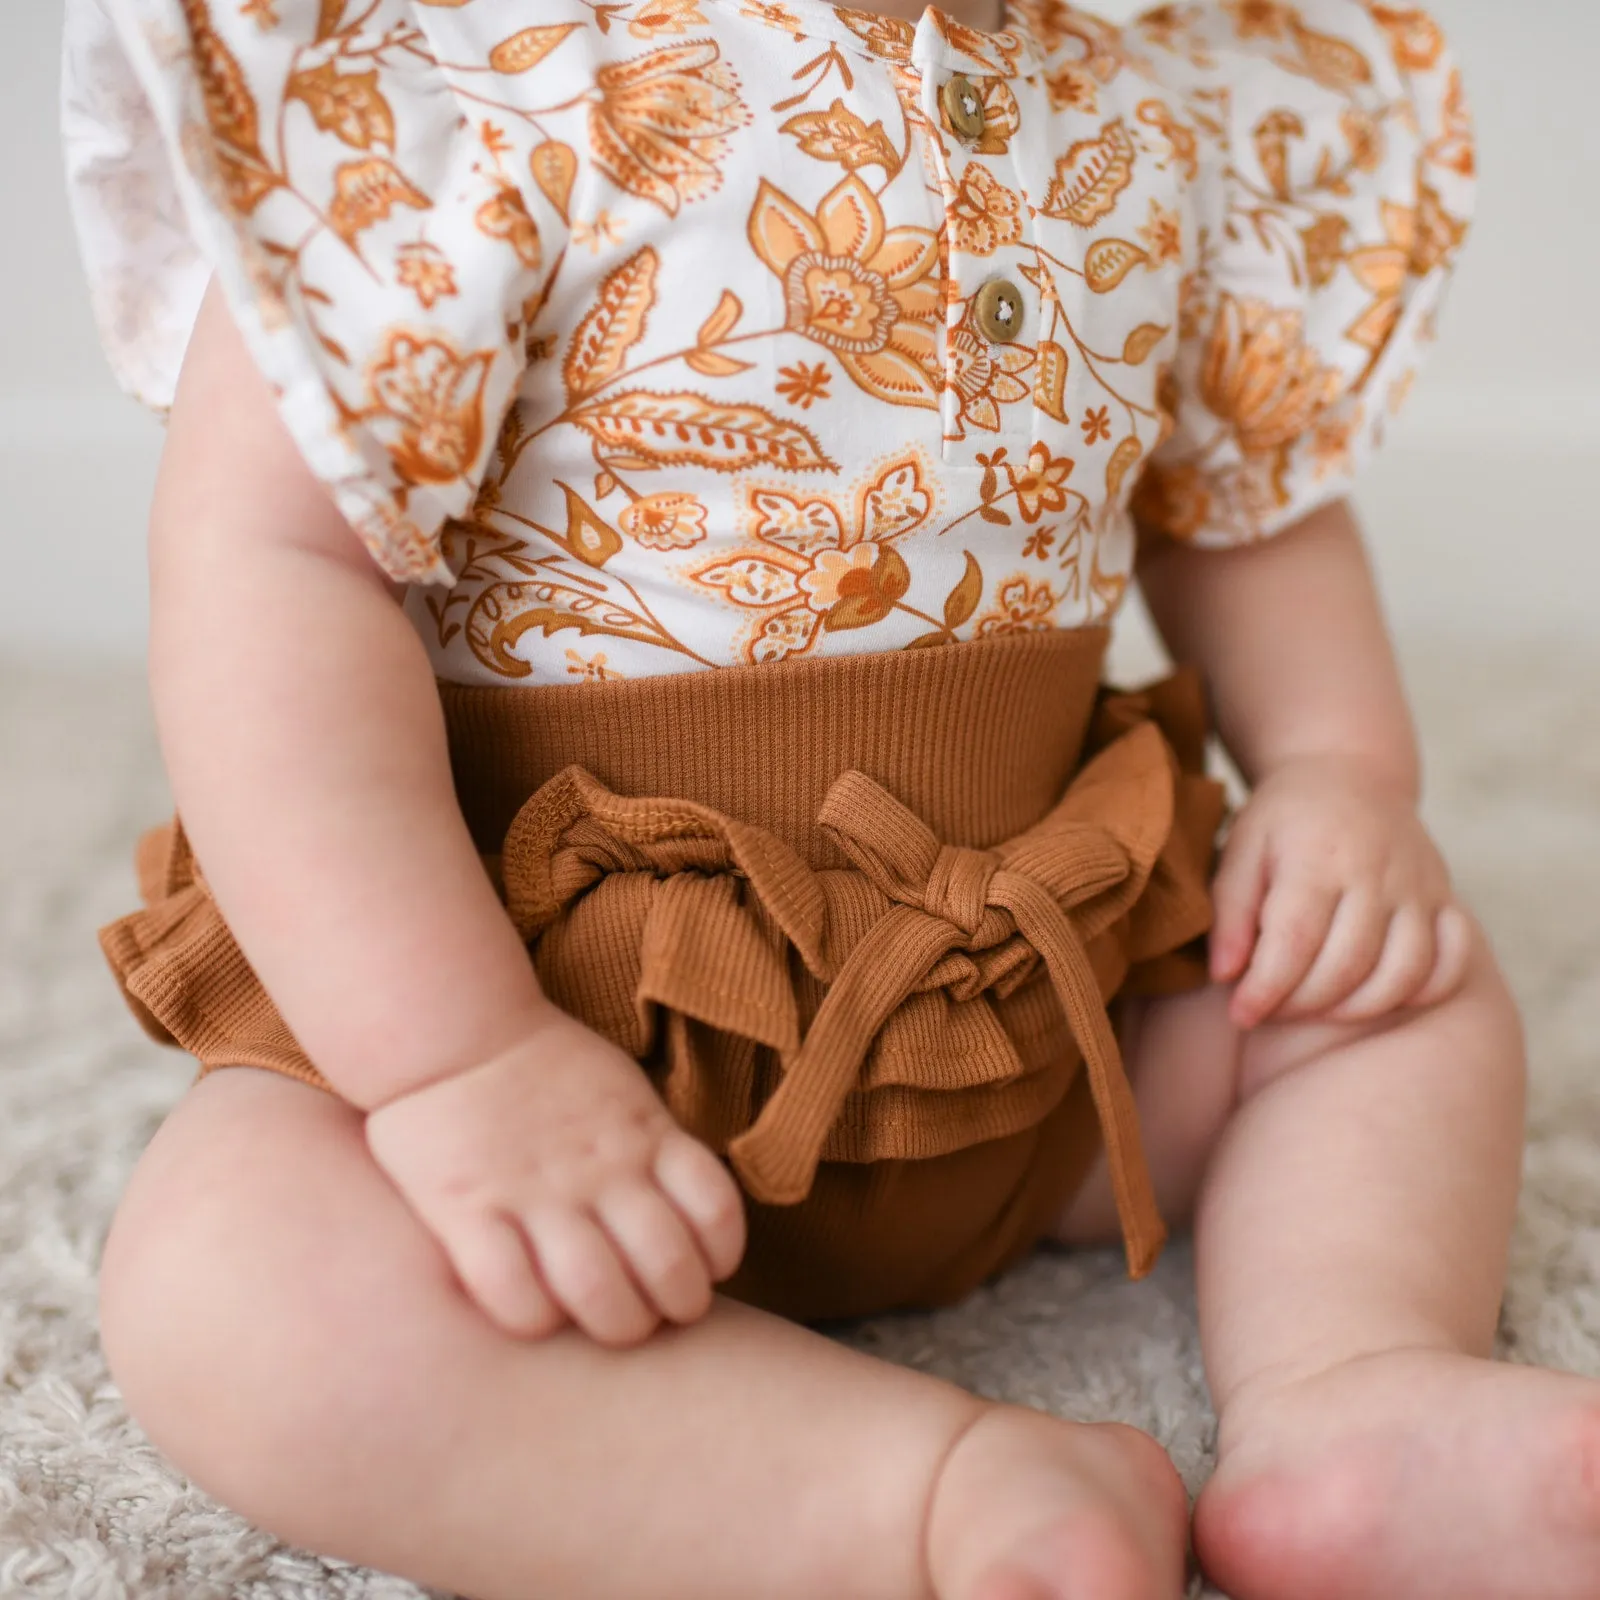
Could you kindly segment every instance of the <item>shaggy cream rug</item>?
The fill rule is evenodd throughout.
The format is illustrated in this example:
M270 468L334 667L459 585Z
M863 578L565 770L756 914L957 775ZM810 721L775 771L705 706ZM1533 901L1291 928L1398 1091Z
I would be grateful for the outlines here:
M93 929L134 903L129 851L137 830L167 809L140 677L130 673L42 674L16 667L0 672L0 1514L0 1595L89 1600L129 1596L208 1600L418 1600L413 1585L284 1548L208 1500L160 1460L126 1416L95 1342L95 1271L108 1220L137 1154L193 1076L188 1060L146 1044L122 1008L94 944ZM1524 1200L1503 1325L1507 1356L1600 1375L1600 888L1600 657L1445 640L1407 654L1429 757L1431 817L1465 892L1489 924L1526 1010L1536 1077ZM864 1347L991 1394L1079 1418L1119 1418L1149 1429L1169 1447L1194 1487L1204 1479L1212 1428L1197 1350L1189 1252L1176 1246L1149 1283L1127 1284L1113 1255L1042 1256L954 1312L882 1320L854 1335Z

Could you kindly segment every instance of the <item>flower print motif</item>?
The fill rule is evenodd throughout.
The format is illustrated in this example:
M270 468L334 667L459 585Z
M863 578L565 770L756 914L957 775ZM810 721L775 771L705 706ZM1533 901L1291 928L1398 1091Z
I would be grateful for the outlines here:
M1003 247L1017 242L1022 237L1021 200L1013 191L996 181L984 166L975 162L968 165L962 176L949 212L956 248L974 256L988 256Z
M876 543L860 543L849 550L823 550L814 558L811 568L800 577L799 584L813 610L825 614L850 594L866 597L875 614L870 620L880 620L893 607L873 586L872 571L882 550Z
M1315 478L1320 481L1331 475L1350 475L1353 470L1353 442L1363 422L1365 407L1358 404L1353 410L1343 411L1338 416L1326 418L1315 427L1310 440L1310 455L1315 464Z
M689 548L706 538L708 508L694 496L686 493L662 492L645 496L629 504L618 516L618 527L644 547L656 550Z
M438 299L459 295L453 266L443 252L425 240L400 246L397 252L396 265L396 280L414 292L423 308L431 310Z
M367 381L377 419L398 425L398 439L387 446L396 469L405 484L446 483L468 473L480 454L484 433L484 390L496 352L484 349L464 358L444 336L424 338L392 329Z
M1086 444L1091 446L1102 440L1108 440L1111 435L1111 424L1108 406L1102 406L1087 412L1081 423L1081 427L1085 437Z
M720 165L732 135L749 124L750 112L738 95L738 80L712 40L701 40L664 48L630 60L601 66L593 75L596 94L589 107L590 146L596 166L620 188L675 216L681 205L709 194L721 182Z
M825 494L802 498L786 490L748 485L744 491L751 542L688 573L690 580L755 613L742 652L749 663L769 662L810 650L823 632L866 628L889 617L910 586L910 573L893 542L926 526L936 506L919 453L892 459L880 472L861 481L847 504Z
M520 192L510 185L499 185L495 196L481 206L476 215L477 227L487 236L505 241L515 252L521 263L531 271L538 271L543 262L543 252L538 229Z
M828 390L832 374L824 364L810 365L800 363L779 368L779 380L775 385L775 392L801 410L808 410L815 401L828 398Z
M1344 259L1344 243L1349 224L1344 217L1336 213L1326 213L1300 232L1305 254L1307 278L1313 290L1323 288L1333 279Z
M1065 509L1067 502L1066 484L1075 467L1075 460L1065 457L1053 457L1047 445L1039 440L1031 446L1026 466L1020 474L1007 462L1002 463L1011 483L1019 513L1026 524L1036 523L1044 512L1058 512Z
M776 0L746 0L741 7L740 15L762 22L771 27L790 34L798 42L804 38L803 25L799 17L787 6Z
M605 652L597 652L590 660L585 660L576 650L568 648L565 653L568 664L567 674L582 681L618 681L625 675L609 666Z
M275 8L275 0L245 0L240 9L241 15L253 19L262 31L267 31L278 26L280 21Z
M1236 35L1241 39L1256 37L1274 39L1283 39L1298 19L1294 8L1277 0L1224 0L1225 8L1233 18Z
M1247 456L1270 454L1304 435L1345 386L1339 370L1321 365L1317 351L1306 342L1303 313L1223 293L1200 371L1201 398L1213 415L1230 424L1239 449Z
M707 19L698 9L697 0L645 0L628 25L628 32L633 38L650 39L685 33L694 27L707 26Z
M1098 85L1094 76L1075 63L1066 62L1047 75L1045 81L1051 108L1057 111L1067 110L1095 116L1099 111Z
M1045 580L1033 584L1026 574L1018 574L1004 581L997 592L995 607L977 619L974 629L976 637L1049 630L1052 626L1052 615L1060 599Z
M1467 224L1444 211L1437 192L1425 184L1419 186L1419 204L1415 209L1387 201L1380 205L1387 242L1352 250L1347 257L1350 268L1362 285L1376 297L1346 333L1347 338L1376 354L1387 342L1400 313L1402 292L1409 276L1422 276L1452 260L1467 234Z
M1031 532L1023 547L1022 555L1026 558L1036 558L1042 561L1048 559L1060 530L1057 525L1044 525L1036 528Z
M1020 108L1008 82L1002 76L974 74L970 80L978 93L983 115L983 128L977 139L967 147L976 155L1002 155L1008 152L1010 141L1020 127ZM938 121L947 135L954 133L941 102ZM914 99L919 90L913 81L906 86ZM934 157L930 148L925 154L931 164ZM930 171L936 178L936 169L930 166Z
M594 255L598 255L602 248L619 243L624 234L624 224L603 209L596 212L592 220L578 219L573 222L571 228L571 239L574 244L587 249Z
M949 335L949 387L954 393L957 409L953 437L963 438L968 425L985 432L998 432L1001 425L1000 407L1028 398L1031 387L1018 376L1029 369L1035 361L1035 351L1019 344L993 345L976 332L969 317Z
M930 229L908 226L885 229L882 211L872 190L852 172L823 198L814 216L762 178L747 230L756 253L784 285L787 328L833 351L841 366L861 390L886 403L934 409L940 389L937 279L938 239Z
M1208 479L1202 470L1190 461L1171 466L1152 462L1140 477L1131 500L1132 509L1139 521L1173 538L1191 539L1210 520L1211 498Z
M1145 242L1149 265L1153 267L1182 260L1183 250L1182 222L1179 214L1162 206L1156 199L1151 198L1148 221L1138 230L1139 237Z

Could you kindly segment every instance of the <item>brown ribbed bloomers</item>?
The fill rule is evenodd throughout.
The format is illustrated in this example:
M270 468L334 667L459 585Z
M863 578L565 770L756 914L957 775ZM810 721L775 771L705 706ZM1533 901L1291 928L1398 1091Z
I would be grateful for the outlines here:
M459 802L489 872L551 998L638 1058L678 1121L730 1162L748 1197L750 1248L727 1292L795 1319L816 1320L953 1301L1019 1257L1049 1232L1104 1144L1133 1273L1148 1272L1164 1240L1108 1008L1118 995L1171 991L1203 983L1209 876L1223 793L1203 775L1204 713L1198 681L1184 672L1138 694L1101 688L1106 629L1022 633L941 647L572 685L491 688L440 683ZM101 942L135 1013L153 1037L193 1052L204 1074L227 1064L265 1067L335 1092L307 1059L232 939L176 819L141 839L138 861L145 907L104 928Z

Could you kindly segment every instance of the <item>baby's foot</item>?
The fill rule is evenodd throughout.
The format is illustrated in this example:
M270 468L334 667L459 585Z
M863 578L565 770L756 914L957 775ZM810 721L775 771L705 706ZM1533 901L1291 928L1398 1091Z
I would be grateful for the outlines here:
M1025 1409L996 1406L962 1437L942 1471L933 1496L928 1533L929 1568L938 1600L1177 1600L1183 1591L1188 1503L1182 1483L1161 1447L1141 1432L1114 1424L1076 1425Z
M1497 1364L1453 1353L1410 1351L1364 1358L1251 1400L1241 1415L1224 1416L1219 1470L1200 1498L1195 1521L1196 1548L1212 1579L1238 1600L1393 1600L1593 1600L1600 1592L1600 1384L1566 1374Z

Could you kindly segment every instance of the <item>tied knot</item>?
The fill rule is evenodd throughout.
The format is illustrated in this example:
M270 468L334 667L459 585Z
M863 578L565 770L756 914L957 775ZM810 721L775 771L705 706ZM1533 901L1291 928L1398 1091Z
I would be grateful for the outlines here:
M999 858L991 851L945 844L940 846L930 869L922 898L924 909L931 915L949 922L970 938L976 934L988 908L991 882L1000 865Z

